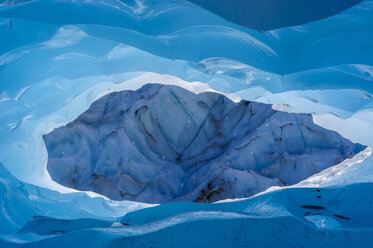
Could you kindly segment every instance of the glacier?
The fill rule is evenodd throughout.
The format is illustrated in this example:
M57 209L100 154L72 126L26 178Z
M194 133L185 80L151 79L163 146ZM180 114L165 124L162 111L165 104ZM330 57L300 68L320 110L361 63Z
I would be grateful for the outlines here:
M53 180L70 188L81 190L90 190L116 200L124 199L149 203L162 203L175 200L205 202L248 197L265 190L271 186L281 186L295 184L331 166L338 164L364 150L366 146L354 144L340 136L335 132L321 128L313 123L312 116L308 114L296 114L273 110L271 105L246 101L235 103L223 95L212 92L204 92L197 95L178 86L154 84L147 84L135 91L127 91L113 92L95 101L89 109L72 122L43 136L48 152L48 172Z
M228 5L224 1L138 0L111 0L89 1L57 0L0 0L0 152L0 247L283 247L373 247L372 190L373 160L371 156L373 120L373 28L373 0L314 1L314 8L309 7L312 1L303 0L261 1L233 1ZM197 95L220 94L234 105L244 100L290 116L303 116L312 120L314 125L327 132L343 136L348 144L362 144L352 154L293 181L287 185L273 183L251 194L225 195L214 200L226 199L215 203L196 203L181 201L166 203L174 197L151 200L107 198L102 191L91 188L80 188L62 183L48 170L49 151L43 137L73 122L105 96L126 91L136 91L149 84L179 87ZM258 16L250 19L242 13L249 8ZM156 160L161 162L170 158L162 154ZM240 162L233 158L224 158L224 162ZM200 183L206 183L205 174L201 172ZM269 9L259 8L261 3L268 3ZM283 2L278 8L274 2ZM266 13L279 13L274 17ZM183 145L175 141L172 145Z

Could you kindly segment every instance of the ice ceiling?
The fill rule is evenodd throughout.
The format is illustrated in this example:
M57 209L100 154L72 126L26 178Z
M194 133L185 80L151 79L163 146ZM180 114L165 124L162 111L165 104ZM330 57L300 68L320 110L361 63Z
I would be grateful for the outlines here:
M23 245L34 247L80 247L83 242L88 247L96 247L98 242L104 247L118 247L130 244L134 247L163 247L167 244L179 247L257 246L289 247L292 239L308 248L319 244L329 247L373 247L372 204L373 159L370 155L373 142L373 1L320 1L304 15L295 15L284 19L281 13L301 13L311 1L302 0L303 6L297 7L292 0L284 1L278 19L259 15L267 21L264 27L252 22L246 23L245 15L238 15L238 19L232 19L232 11L251 7L239 1L222 12L221 4L196 5L189 2L172 0L126 1L109 0L97 1L38 0L32 1L0 1L0 163L0 247L17 247ZM180 86L194 93L213 91L223 94L234 101L245 100L271 104L274 110L312 114L315 124L334 131L353 142L369 146L356 156L307 179L294 186L237 202L210 204L172 203L130 212L150 205L129 201L112 201L90 192L77 192L54 182L47 171L48 154L43 139L43 135L74 120L95 101L108 93L126 90L136 90L149 83ZM208 232L218 232L221 237L214 239ZM186 241L180 237L193 237Z

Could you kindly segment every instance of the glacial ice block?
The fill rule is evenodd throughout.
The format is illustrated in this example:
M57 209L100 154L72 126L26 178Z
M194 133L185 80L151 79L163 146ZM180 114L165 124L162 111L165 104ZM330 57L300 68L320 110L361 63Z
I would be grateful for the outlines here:
M116 200L124 199L150 203L162 203L172 201L212 202L224 199L248 197L265 190L271 186L291 185L357 154L366 147L353 143L333 131L328 130L314 124L311 114L299 114L283 112L272 109L271 105L241 100L237 104L219 93L209 92L195 94L181 87L155 84L148 84L133 92L129 90L111 93L95 101L90 108L73 121L43 136L48 152L48 161L47 168L53 180L65 186L80 190L91 190Z

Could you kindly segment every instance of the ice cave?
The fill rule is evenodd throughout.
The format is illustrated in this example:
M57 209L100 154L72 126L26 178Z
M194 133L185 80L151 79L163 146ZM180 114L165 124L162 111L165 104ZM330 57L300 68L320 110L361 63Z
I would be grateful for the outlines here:
M373 248L373 20L373 0L58 0L0 0L0 128L0 248L25 247L133 247L157 248L302 247L360 247Z

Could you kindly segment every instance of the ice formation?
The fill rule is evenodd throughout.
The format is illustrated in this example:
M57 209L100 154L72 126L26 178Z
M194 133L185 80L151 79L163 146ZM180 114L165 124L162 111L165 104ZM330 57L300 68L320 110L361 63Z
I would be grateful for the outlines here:
M372 204L373 159L371 155L373 142L373 0L296 0L265 0L231 1L225 9L222 1L146 0L112 0L90 1L56 0L0 0L0 247L188 247L373 247ZM146 84L175 85L202 96L207 91L222 94L237 104L243 99L259 106L271 105L271 111L285 112L285 116L301 116L314 122L314 126L328 134L336 132L348 140L344 144L364 144L342 162L307 178L303 177L294 181L292 186L274 187L247 199L226 200L218 203L173 202L155 206L130 200L115 201L93 192L76 190L59 184L55 176L47 170L49 148L45 144L42 136L69 125L104 96L130 90L137 91ZM162 164L170 159L167 154L154 153ZM242 14L251 7L259 19ZM225 162L240 161L231 157L223 157ZM329 151L323 161L336 155ZM218 175L230 179L229 171ZM226 194L220 198L240 197ZM265 126L257 131L266 131ZM259 6L268 3L264 9Z
M246 101L235 103L223 95L212 92L205 92L197 95L180 87L155 84L147 84L138 90L115 92L96 100L89 109L72 122L49 133L44 138L48 152L48 170L53 180L70 188L93 191L117 200L125 199L150 203L161 203L175 200L205 202L248 197L265 190L271 186L292 185L312 175L355 155L366 148L359 144L353 144L336 133L313 124L312 115L289 113L273 110L272 105Z
M221 16L230 21L244 26L262 31L272 30L278 28L289 26L299 25L331 16L348 8L362 1L363 0L317 0L309 1L287 0L260 0L236 0L234 4L229 4L224 0L212 0L208 1L204 0L191 0L189 1ZM236 8L238 4L241 8Z

